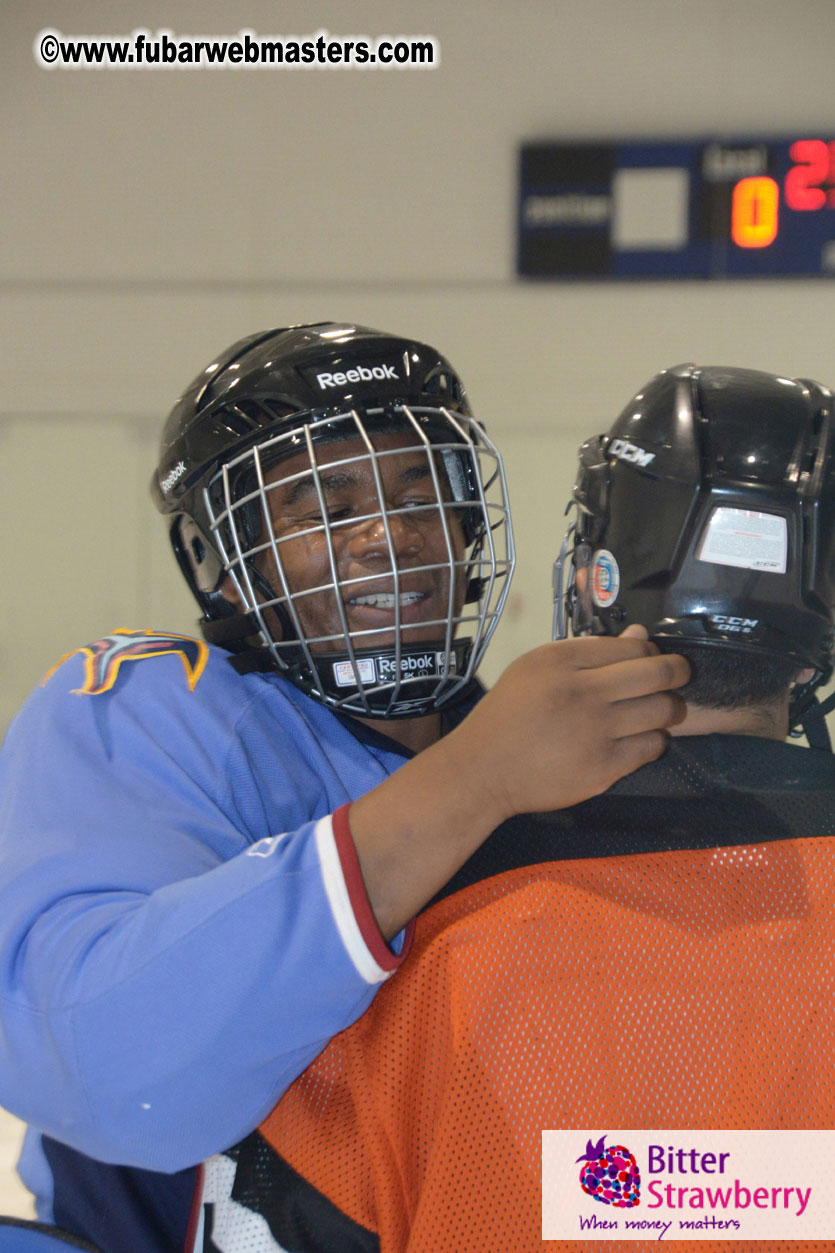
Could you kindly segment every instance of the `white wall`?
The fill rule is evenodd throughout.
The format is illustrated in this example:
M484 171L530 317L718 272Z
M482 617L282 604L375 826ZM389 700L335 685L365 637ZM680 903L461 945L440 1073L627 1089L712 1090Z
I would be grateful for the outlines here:
M446 351L464 376L477 409L507 454L521 556L515 591L488 666L488 678L517 652L548 637L550 576L579 441L606 427L636 388L660 368L683 360L751 366L835 382L831 327L835 289L829 281L527 285L513 278L517 144L529 138L823 133L831 123L835 4L830 0L532 0L520 3L342 0L231 3L110 0L6 1L0 10L0 150L4 208L0 247L0 453L4 591L0 640L0 728L59 654L118 625L191 629L194 617L146 493L159 425L184 384L223 346L249 331L296 321L345 318L426 338ZM126 35L139 26L185 34L232 35L245 25L261 34L432 35L441 43L442 66L433 71L45 71L32 58L33 36L45 26L75 35Z

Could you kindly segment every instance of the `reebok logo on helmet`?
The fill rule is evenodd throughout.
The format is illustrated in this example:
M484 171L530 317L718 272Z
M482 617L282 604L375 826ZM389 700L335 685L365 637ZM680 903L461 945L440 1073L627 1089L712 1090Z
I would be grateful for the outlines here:
M160 489L165 496L178 481L186 471L187 467L184 461L180 460L160 482Z
M351 383L393 380L399 380L400 376L392 365L385 364L370 366L357 366L342 372L321 372L316 375L316 380L321 390L338 387L343 387Z

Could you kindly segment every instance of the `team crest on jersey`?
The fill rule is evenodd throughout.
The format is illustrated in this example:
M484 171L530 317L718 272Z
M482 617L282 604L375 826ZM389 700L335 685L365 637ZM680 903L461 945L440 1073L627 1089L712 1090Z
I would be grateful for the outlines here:
M114 688L122 662L172 654L179 656L185 671L189 689L193 691L205 668L209 654L207 643L193 637L117 628L113 633L97 641L64 654L43 679L44 685L62 664L77 653L85 655L85 681L82 687L73 690L74 694L98 695Z

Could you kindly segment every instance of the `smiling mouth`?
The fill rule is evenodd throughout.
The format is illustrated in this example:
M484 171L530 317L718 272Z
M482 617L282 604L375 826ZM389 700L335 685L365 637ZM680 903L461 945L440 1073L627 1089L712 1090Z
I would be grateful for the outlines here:
M392 593L384 593L383 592L354 597L348 603L353 606L365 606L390 612L394 610L399 603L401 609L417 604L426 598L426 593L420 592L410 592L400 593L398 597Z

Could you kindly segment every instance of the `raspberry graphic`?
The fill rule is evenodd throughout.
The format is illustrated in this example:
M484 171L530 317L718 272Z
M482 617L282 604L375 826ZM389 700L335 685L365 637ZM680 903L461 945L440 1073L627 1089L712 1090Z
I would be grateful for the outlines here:
M597 1201L620 1208L631 1208L640 1204L640 1174L635 1158L625 1146L619 1145L604 1147L605 1135L595 1144L588 1139L585 1153L576 1160L584 1163L580 1175L580 1183L583 1191Z

